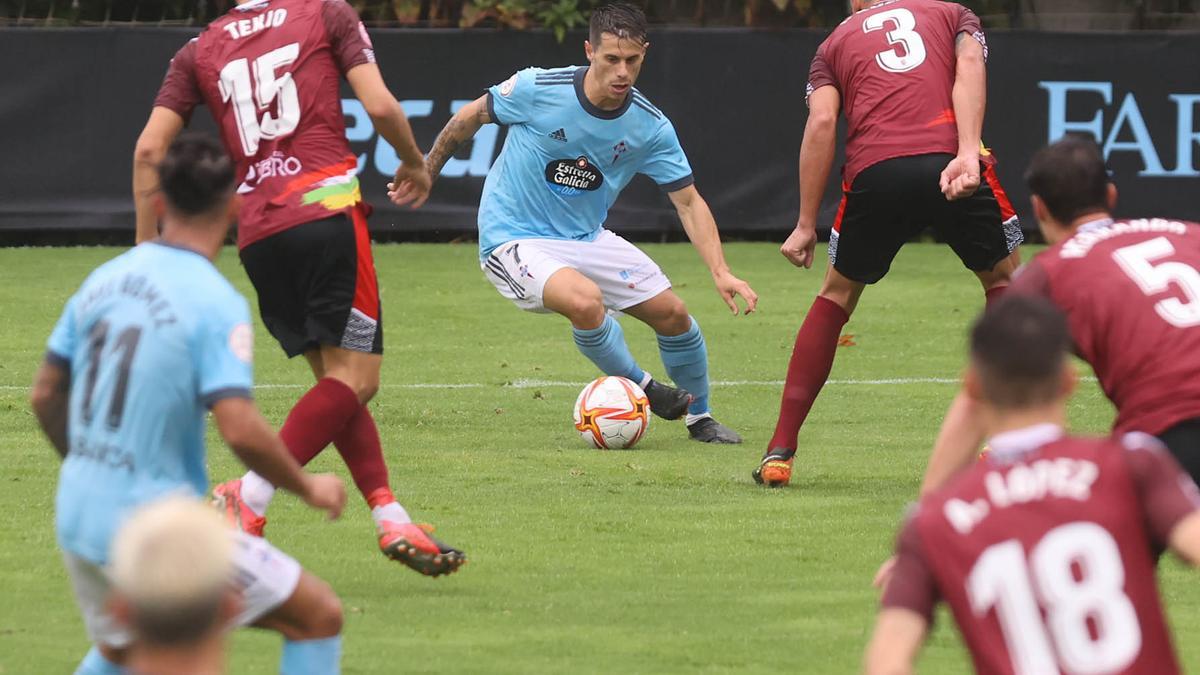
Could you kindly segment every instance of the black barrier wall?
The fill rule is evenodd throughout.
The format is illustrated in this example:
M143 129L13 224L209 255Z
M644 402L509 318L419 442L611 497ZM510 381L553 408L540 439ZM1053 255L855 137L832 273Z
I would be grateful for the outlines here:
M1030 154L1049 139L1071 131L1093 133L1105 146L1121 192L1121 215L1200 218L1200 71L1196 66L1200 34L1065 34L996 31L990 35L989 104L984 137L1000 157L999 174L1022 216L1029 212L1020 174ZM195 33L194 29L0 29L0 230L132 229L131 154L171 55ZM825 32L678 29L655 31L639 88L672 119L695 170L698 185L727 233L780 237L793 226L797 208L797 154L806 117L803 95L808 63ZM582 62L582 34L570 35L561 46L548 34L375 29L374 42L385 77L412 120L419 143L426 149L454 109L526 65L555 66ZM491 124L448 165L429 203L419 212L390 210L382 188L398 160L374 133L363 110L346 89L343 102L352 149L359 154L364 192L378 209L370 224L376 233L445 238L471 233L482 182L502 143L505 131ZM608 224L617 230L648 237L680 230L669 203L648 180L639 177L616 203ZM839 194L831 187L823 204L823 227L829 227ZM205 109L196 113L192 126L214 128Z

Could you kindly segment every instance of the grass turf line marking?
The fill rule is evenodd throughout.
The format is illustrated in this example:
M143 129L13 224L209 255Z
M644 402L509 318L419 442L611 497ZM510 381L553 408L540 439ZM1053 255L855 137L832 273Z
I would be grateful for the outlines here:
M382 384L381 389L470 389L495 388L528 389L542 387L581 387L587 382L523 379L503 383L402 383ZM850 379L832 379L827 381L826 385L865 385L869 386L927 384L958 384L961 379L938 377L919 377L915 378ZM727 387L750 386L783 386L784 380L734 380L724 381L719 380L711 382L713 386ZM255 384L255 389L307 389L312 387L311 383L296 384L278 383ZM0 385L0 391L20 391L30 389L25 385ZM1095 382L1096 377L1081 377L1080 381Z

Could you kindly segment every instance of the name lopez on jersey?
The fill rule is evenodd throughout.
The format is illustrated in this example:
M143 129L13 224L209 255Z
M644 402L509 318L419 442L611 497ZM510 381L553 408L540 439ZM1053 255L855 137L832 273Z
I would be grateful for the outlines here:
M545 171L545 176L550 188L557 193L563 196L574 196L579 194L583 191L593 191L599 188L603 183L603 174L586 157L582 156L575 159L566 159L554 160L547 164Z
M943 513L952 526L961 534L968 534L995 509L999 509L1049 498L1073 499L1079 501L1085 501L1090 498L1092 486L1099 476L1099 468L1091 461L1066 458L1036 460L1030 464L1018 464L1006 472L992 471L987 474L984 481L988 499L979 499L969 502L959 499L949 499L944 506Z

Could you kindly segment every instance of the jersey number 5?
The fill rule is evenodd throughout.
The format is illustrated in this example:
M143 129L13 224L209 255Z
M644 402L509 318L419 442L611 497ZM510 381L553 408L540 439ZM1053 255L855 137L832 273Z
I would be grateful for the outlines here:
M1155 295L1167 291L1173 281L1186 298L1186 302L1174 297L1164 299L1155 304L1155 309L1162 319L1174 326L1184 328L1200 325L1200 272L1183 262L1171 261L1154 264L1154 261L1173 255L1176 249L1166 237L1157 237L1147 241L1116 250L1112 256L1121 268L1138 286L1147 295Z
M291 65L299 57L300 43L291 43L262 55L253 61L253 83L251 77L251 65L247 58L236 59L226 64L220 72L219 88L224 102L232 102L242 147L247 157L255 156L261 139L274 139L290 135L299 125L301 110L296 84L290 72L276 74L278 69ZM276 116L272 115L269 109L276 102Z
M926 48L920 35L915 31L916 19L910 10L903 8L897 8L868 16L862 25L865 33L887 29L886 36L891 45L901 45L903 54L895 48L876 53L876 61L880 67L889 72L901 73L913 70L926 60Z

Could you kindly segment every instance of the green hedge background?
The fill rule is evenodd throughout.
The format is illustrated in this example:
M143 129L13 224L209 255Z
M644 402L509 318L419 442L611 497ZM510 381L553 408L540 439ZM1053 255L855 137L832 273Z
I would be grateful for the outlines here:
M589 13L599 0L350 0L368 26L495 28L517 30L548 29L562 39L566 31L586 25ZM961 0L982 17L988 29L1019 28L1070 30L1105 29L1200 29L1200 0ZM234 0L0 0L0 24L27 26L81 26L126 23L158 25L202 25L226 11ZM846 16L848 3L844 0L639 0L655 25L712 26L741 26L765 28L833 27Z

